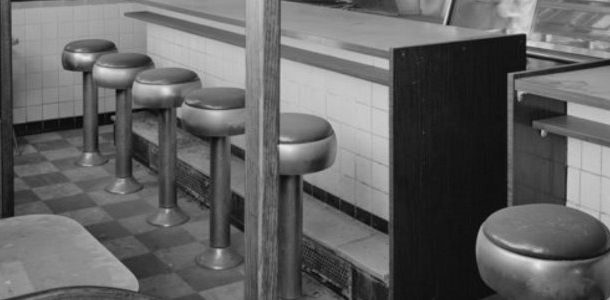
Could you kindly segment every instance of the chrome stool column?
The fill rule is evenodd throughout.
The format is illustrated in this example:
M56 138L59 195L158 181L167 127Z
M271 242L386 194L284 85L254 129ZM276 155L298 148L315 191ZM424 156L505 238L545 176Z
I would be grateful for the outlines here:
M321 118L311 115L295 113L282 113L280 117L279 153L280 168L279 237L279 265L280 295L281 299L299 299L301 295L301 271L302 255L301 251L302 231L302 175L323 170L331 166L335 160L337 143L335 134L329 122Z
M232 207L231 178L230 176L231 170L230 136L243 134L245 130L244 126L245 118L245 93L243 89L217 87L219 88L205 88L191 92L186 98L182 106L182 118L185 128L194 135L201 137L209 137L211 153L210 177L212 182L211 191L210 241L207 249L196 258L196 262L201 266L211 269L220 270L232 268L238 265L243 261L243 257L231 247L230 228L230 215Z
M159 110L159 160L158 164L159 174L159 210L146 219L150 224L163 227L169 227L181 224L188 221L188 217L179 207L177 203L176 184L176 162L177 158L176 135L176 108L182 104L185 95L191 91L201 87L201 81L195 72L181 68L160 68L141 72L136 76L133 86L133 102L146 108Z
M104 164L108 160L99 153L98 144L98 91L92 76L93 65L100 56L107 54L117 52L115 44L110 41L98 39L88 39L70 42L64 48L62 55L62 64L65 70L79 72L83 72L83 152L76 164L82 166L95 166Z
M586 213L560 205L546 204L531 204L504 208L494 213L484 221L479 230L476 243L476 258L479 272L483 281L505 299L543 300L560 299L607 299L610 295L610 233L604 224Z
M94 80L98 86L116 90L116 114L114 132L117 153L115 165L115 180L104 189L110 193L119 194L129 194L139 190L143 187L132 175L132 85L137 74L143 71L154 67L153 61L147 55L135 53L115 53L105 55L99 58L93 68L93 76Z

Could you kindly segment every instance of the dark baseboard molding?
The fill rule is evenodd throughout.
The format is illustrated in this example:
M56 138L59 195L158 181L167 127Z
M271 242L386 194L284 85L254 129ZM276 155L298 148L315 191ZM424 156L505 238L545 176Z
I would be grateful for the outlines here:
M74 116L65 118L37 121L12 125L16 136L22 136L65 130L82 128L83 122L83 116ZM98 126L107 125L113 123L112 117L115 115L115 112L106 112L98 115ZM134 109L133 113L144 110L142 109Z

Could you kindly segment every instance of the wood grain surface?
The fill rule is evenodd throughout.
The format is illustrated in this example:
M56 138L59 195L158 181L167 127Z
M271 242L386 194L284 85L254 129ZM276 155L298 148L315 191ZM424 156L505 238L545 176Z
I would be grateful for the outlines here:
M278 152L280 87L279 79L280 73L280 0L248 0L246 6L246 107L247 111L246 130L246 182L245 203L246 261L245 300L278 300L278 246L279 156Z
M408 48L394 49L391 66L393 77L391 91L391 187L390 198L391 280L390 288L392 299L480 299L492 293L479 278L474 252L476 236L480 225L491 213L506 206L507 192L507 112L506 107L507 73L525 69L525 36L518 35L503 37Z

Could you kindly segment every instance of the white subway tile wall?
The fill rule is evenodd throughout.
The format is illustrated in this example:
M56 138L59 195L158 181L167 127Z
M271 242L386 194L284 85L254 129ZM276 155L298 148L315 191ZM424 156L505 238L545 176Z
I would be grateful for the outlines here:
M325 171L305 176L305 180L359 207L387 220L389 205L389 94L388 87L345 75L282 59L281 64L281 112L300 112L318 115L330 121L337 135L339 147L335 164ZM149 24L147 30L148 38L147 51L159 67L176 66L190 69L198 73L205 86L227 86L244 87L245 77L245 53L243 48L238 47L160 26ZM243 147L244 143L243 136L233 138L233 143Z
M89 38L101 38L113 41L121 52L135 52L146 53L146 25L123 16L125 12L141 10L141 5L116 0L86 1L68 1L22 2L13 4L12 16L13 20L13 37L19 39L20 43L13 48L13 71L14 101L13 116L15 124L76 116L82 115L82 74L78 72L70 72L63 70L61 63L61 53L64 45L73 40ZM100 89L99 96L99 112L115 111L114 90Z
M610 227L610 148L572 138L568 138L567 145L567 192L566 190L567 205L581 210L601 220L606 226ZM610 111L595 108L571 103L568 103L568 114L572 116L578 117L610 125Z

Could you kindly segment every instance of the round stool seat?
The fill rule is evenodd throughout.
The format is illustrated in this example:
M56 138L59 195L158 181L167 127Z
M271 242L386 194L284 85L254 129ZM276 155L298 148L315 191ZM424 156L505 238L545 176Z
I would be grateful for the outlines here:
M194 135L202 137L208 137L229 136L243 134L245 130L245 93L244 89L224 87L213 87L200 89L193 91L186 96L182 108L182 119L186 129Z
M153 68L154 66L152 59L147 55L136 53L114 53L104 55L97 60L93 68L93 77L97 84L102 87L116 89L127 89L131 87L137 74L147 69Z
M549 204L531 204L505 208L494 213L482 224L477 235L476 248L476 257L479 273L484 282L501 296L506 299L542 300L569 299L606 299L610 292L610 276L609 233L604 224L587 214L565 206Z
M610 234L607 228L599 221L586 213L570 208L558 205L546 204L533 204L510 207L500 210L491 215L482 225L482 230L486 237L494 244L508 251L531 257L554 260L576 260L596 257L605 253L610 249Z
M117 52L117 49L114 43L110 41L101 39L87 39L70 42L65 46L62 55L62 64L65 69L70 71L91 72L94 64L99 57L106 54Z
M159 68L140 72L135 78L133 86L133 99L135 103L146 108L151 108L162 109L179 107L182 103L185 95L191 91L201 87L201 81L195 72L186 69L178 68Z
M329 122L324 119L312 115L296 113L282 113L280 117L279 150L280 168L280 175L299 175L321 171L331 166L335 159L337 142L334 132Z

